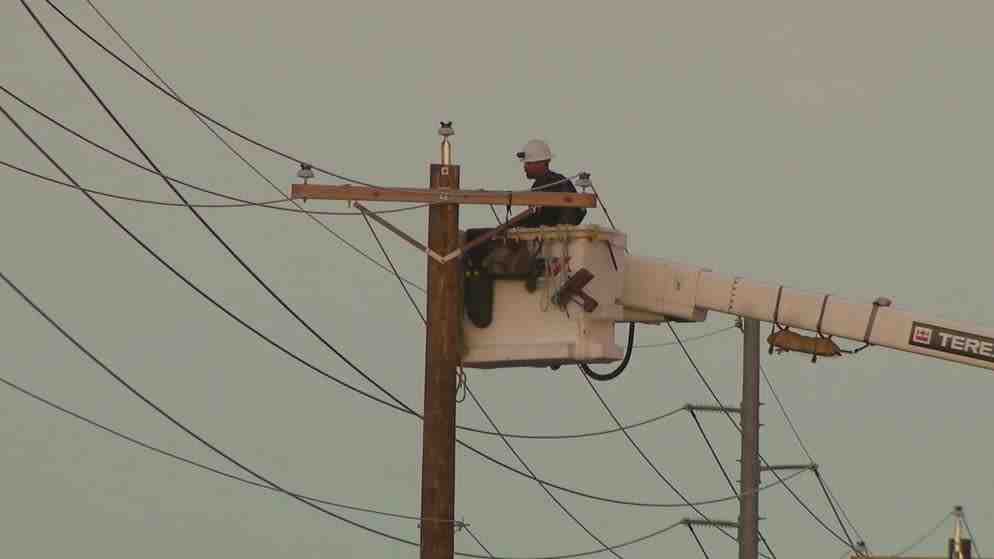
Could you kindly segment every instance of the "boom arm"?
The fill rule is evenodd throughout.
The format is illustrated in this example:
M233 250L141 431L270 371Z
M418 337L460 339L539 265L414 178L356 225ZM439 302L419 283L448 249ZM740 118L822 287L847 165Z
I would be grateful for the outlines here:
M888 300L869 303L852 302L829 294L808 293L737 277L724 276L708 270L664 260L629 255L625 263L624 285L621 303L634 316L645 317L645 312L676 320L702 321L710 311L745 317L869 344L994 370L994 330L922 316L890 307Z

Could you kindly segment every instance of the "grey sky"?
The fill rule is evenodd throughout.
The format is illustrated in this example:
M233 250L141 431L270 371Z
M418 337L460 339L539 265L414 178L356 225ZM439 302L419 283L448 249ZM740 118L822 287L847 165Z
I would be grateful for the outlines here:
M918 312L993 327L990 164L992 5L986 2L680 3L454 2L416 3L128 2L95 2L188 101L249 135L343 173L388 186L422 186L438 151L437 121L454 120L454 153L466 188L525 186L514 152L530 137L549 140L560 172L589 171L634 251L860 299L885 295ZM0 207L2 271L134 385L236 456L297 491L361 506L418 514L420 423L344 391L269 348L194 294L126 238L81 195L4 170L5 200ZM141 451L0 386L0 429L5 487L0 513L6 557L415 557L417 551L356 530L283 497L239 485ZM992 379L982 370L875 349L835 361L763 356L765 367L836 494L875 552L896 551L957 504L964 505L983 552L994 549L994 485L989 474ZM423 332L395 279L357 256L303 216L257 209L218 209L203 214L267 281L343 352L417 409L421 407ZM272 199L273 191L241 165L189 114L95 49L42 1L29 2L164 171L244 198ZM0 291L3 376L147 441L234 471L123 391L6 288ZM370 387L297 325L241 270L186 209L103 203L176 266L253 324L342 379ZM597 545L557 509L536 485L463 452L459 453L457 510L495 554L523 556L584 551ZM16 1L7 3L0 18L2 84L97 140L137 157ZM611 422L584 381L569 371L470 371L470 383L503 430L518 432L573 432L610 428ZM521 442L516 446L540 476L600 495L647 501L677 501L620 435L572 442ZM631 422L709 397L677 349L642 349L628 373L598 388L623 421ZM694 499L721 497L728 490L689 417L679 415L632 434L666 474ZM1 102L84 184L121 194L176 200L163 183L79 144L3 97ZM779 556L837 557L844 550L780 489L762 494L763 529ZM563 501L605 541L624 542L688 516L689 512L627 508L564 495ZM689 345L701 368L728 402L739 400L739 340L728 332ZM804 458L764 388L762 451L773 462L800 462ZM0 126L1 158L52 176L57 174L11 126ZM699 554L685 529L622 550L624 557ZM739 443L723 417L705 417L705 425L734 476ZM294 180L295 165L239 143L247 156L284 189ZM127 52L83 1L58 4L118 52ZM404 274L422 281L424 258L386 234L385 243ZM377 248L361 219L328 218L333 229L375 255ZM822 518L838 527L813 477L791 483ZM350 518L416 540L416 523L346 512ZM713 532L700 533L713 557L731 557L735 544ZM465 440L517 466L499 440L468 434ZM424 213L410 212L390 219L423 237ZM681 327L687 337L729 325L730 318L716 314L706 324ZM464 209L462 226L493 223L489 208ZM460 424L486 425L469 401L459 407ZM643 327L638 342L669 341L666 328ZM946 529L921 548L924 554L942 553ZM717 518L735 519L734 503L706 508ZM458 535L457 550L479 552L469 537ZM310 203L317 209L346 209L342 203Z

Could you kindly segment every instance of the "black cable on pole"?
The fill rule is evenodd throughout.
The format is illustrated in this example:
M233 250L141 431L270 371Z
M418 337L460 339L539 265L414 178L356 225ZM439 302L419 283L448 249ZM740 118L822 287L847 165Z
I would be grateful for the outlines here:
M810 508L787 483L782 483L783 487L806 512L825 530L843 544L847 546L855 552L861 552L857 549L831 528L819 517ZM666 322L671 331L698 377L716 402L718 406L722 406L722 402L696 363L671 323ZM740 434L742 431L741 427L726 409L724 414ZM781 482L785 481L776 470L769 470ZM762 454L758 454L761 462L768 467L768 463Z
M760 530L758 533L758 535L761 541L766 549L772 557L773 559L777 559L777 558L766 538Z
M817 467L814 471L815 476L824 493L829 504L843 532L851 547L855 548L855 544L848 532L845 525L823 480Z
M686 524L690 532L700 549L706 559L710 559L710 558L701 540L694 529L692 525Z
M609 546L595 534L560 501L549 489L544 483L538 482L543 490L549 497L561 510L593 539L602 546L604 551L608 551L613 555L619 559L623 559L622 556ZM479 400L473 391L466 384L465 388L466 392L472 399L476 405L495 431L500 432L500 430L493 419ZM527 470L537 479L537 477L534 472L528 464L506 438L502 437L502 441L523 466Z
M732 492L737 494L737 490L727 470L724 466L719 457L714 446L711 442L694 410L690 410L691 415L698 429L718 467ZM772 558L777 559L772 549L761 530L757 530L757 534L760 539Z
M696 414L692 409L690 412L691 416L710 452L720 470L730 489L734 493L738 492L729 474L718 456L716 451L705 431Z
M579 363L578 365L581 371L589 378L599 381L608 381L618 377L627 367L631 358L634 344L636 323L634 321L629 324L628 340L625 354L620 364L614 370L609 373L598 373L594 371L585 363Z

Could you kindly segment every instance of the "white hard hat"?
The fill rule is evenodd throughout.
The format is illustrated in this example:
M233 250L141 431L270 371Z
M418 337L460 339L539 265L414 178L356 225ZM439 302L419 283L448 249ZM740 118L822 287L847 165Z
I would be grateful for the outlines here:
M547 143L541 140L533 139L526 143L522 150L516 154L519 160L526 162L533 162L551 160L553 155Z

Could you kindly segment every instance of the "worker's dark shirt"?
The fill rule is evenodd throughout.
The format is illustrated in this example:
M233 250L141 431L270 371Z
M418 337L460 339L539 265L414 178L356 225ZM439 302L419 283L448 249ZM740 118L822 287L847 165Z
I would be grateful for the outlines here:
M571 225L578 225L585 215L585 211L575 208L543 207L538 209L537 213L527 219L520 227L528 227L551 226L562 224ZM562 175L550 170L544 175L535 179L531 189L543 192L578 192L572 182ZM542 187L559 182L553 186L544 188Z

